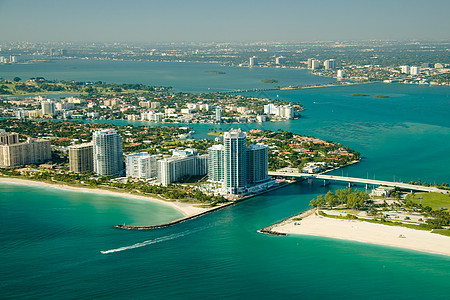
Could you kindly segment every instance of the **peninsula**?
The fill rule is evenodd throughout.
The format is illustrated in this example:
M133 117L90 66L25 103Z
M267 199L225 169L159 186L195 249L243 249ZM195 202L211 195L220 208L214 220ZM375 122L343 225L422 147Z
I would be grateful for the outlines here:
M446 193L405 193L396 188L378 187L369 195L361 191L349 189L337 190L336 193L329 191L325 196L321 195L311 201L312 209L284 220L277 224L264 228L260 232L279 235L293 234L319 236L409 249L446 255L450 255L450 215L447 211L450 207L450 195Z

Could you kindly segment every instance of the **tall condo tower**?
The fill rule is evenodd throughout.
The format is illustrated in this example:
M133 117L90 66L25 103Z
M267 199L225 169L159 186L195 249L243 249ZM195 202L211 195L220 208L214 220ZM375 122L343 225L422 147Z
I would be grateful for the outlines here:
M208 155L208 178L210 181L217 182L221 182L223 181L224 173L223 160L224 154L224 146L222 145L214 145L209 148Z
M102 130L96 131L93 134L93 138L92 140L93 144L94 172L101 176L116 175L120 174L123 170L123 156L122 147L123 149L122 137L113 129L106 129Z
M215 113L215 119L217 122L221 122L222 118L222 111L220 106L216 106Z
M268 173L268 147L263 144L251 144L247 149L247 180L248 184L258 184L270 180Z
M239 129L232 129L229 131L224 133L224 180L223 187L228 193L237 194L244 192L247 185L247 163L246 134Z
M249 66L252 67L258 65L258 60L256 56L252 56L254 57L250 57L249 62Z
M70 170L76 173L91 172L93 171L93 147L92 143L87 143L83 144L74 145L69 147L69 158Z

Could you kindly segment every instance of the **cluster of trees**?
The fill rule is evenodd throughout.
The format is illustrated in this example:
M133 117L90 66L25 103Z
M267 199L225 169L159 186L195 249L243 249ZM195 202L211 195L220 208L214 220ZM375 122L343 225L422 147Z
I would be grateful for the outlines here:
M327 205L331 208L341 205L346 205L347 208L358 209L365 205L365 202L369 199L369 195L365 192L354 189L349 188L347 189L340 189L335 191L337 192L328 191L326 195L320 195L310 201L310 206L317 208L323 207Z
M427 223L434 226L437 229L442 227L443 226L450 225L450 214L448 211L442 210L434 210L429 206L423 206L422 204L414 202L406 198L405 202L405 206L409 208L415 208L417 209L427 216L431 217L433 217L426 220Z
M433 184L425 182L422 182L420 178L417 182L415 181L410 181L409 184L415 185L419 185L428 187L432 186L443 189L450 189L449 184L447 183L438 184L434 183Z
M14 77L12 85L5 81L6 85L2 85L0 89L0 94L10 94L22 92L30 93L64 91L74 93L87 93L91 94L103 92L114 92L116 93L142 91L140 92L149 92L162 91L167 92L172 89L169 87L160 87L148 86L141 84L123 84L105 83L101 81L94 82L72 81L61 81L47 80L42 77L31 78L32 81L25 83L18 77Z

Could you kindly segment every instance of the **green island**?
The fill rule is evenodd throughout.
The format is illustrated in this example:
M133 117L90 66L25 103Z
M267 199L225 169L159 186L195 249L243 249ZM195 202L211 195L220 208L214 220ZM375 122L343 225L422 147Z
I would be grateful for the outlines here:
M262 79L261 82L266 83L278 83L279 81L275 79Z
M357 93L353 93L352 96L360 96L365 97L370 95L367 94Z
M375 95L374 98L388 98L391 96L381 95Z
M203 72L206 72L204 73L216 74L220 75L225 74L227 73L223 71L211 70L207 70Z
M386 189L387 196L375 196L359 190L349 188L337 190L335 192L329 191L325 195L321 195L311 200L310 204L313 208L317 208L320 216L331 218L356 220L392 226L400 226L415 229L431 231L438 234L450 236L450 213L446 210L450 209L450 195L438 193L406 193L402 192L397 188L392 188Z

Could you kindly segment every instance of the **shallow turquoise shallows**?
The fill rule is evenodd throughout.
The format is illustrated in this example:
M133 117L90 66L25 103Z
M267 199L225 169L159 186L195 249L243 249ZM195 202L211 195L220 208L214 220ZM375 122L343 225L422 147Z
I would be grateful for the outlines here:
M323 188L319 182L294 184L211 214L168 228L149 231L127 231L115 229L114 224L155 224L179 218L180 214L169 207L137 200L16 185L0 184L0 298L71 299L187 299L191 298L327 299L449 299L450 257L388 247L316 237L299 236L277 237L258 234L257 230L308 208L309 201L316 195L344 187L335 183ZM421 179L430 182L450 182L450 105L449 88L413 86L398 84L371 84L355 86L256 93L258 95L301 102L306 108L300 119L286 122L240 125L245 131L252 128L283 129L340 142L362 152L363 160L357 165L336 171L337 175L347 175L380 179L405 181ZM45 69L59 79L111 80L102 68L113 69L115 63L109 62L103 67L96 63L66 68L70 62L52 64L47 70L44 64L32 65L33 73L21 73L21 66L0 67L0 77L43 76ZM260 79L249 70L233 68L246 79L245 84L235 86L235 80L221 82L222 89L258 87ZM182 65L178 72L196 74L199 65L206 70L222 70L220 66L202 64ZM226 129L237 125L195 125L196 137L206 137L210 129ZM173 74L175 84L166 79L160 84L182 89L190 83ZM126 63L122 70L129 75L136 66L137 71L157 65ZM282 79L275 76L280 70L267 69L264 78ZM284 80L295 83L294 70L289 70ZM133 82L134 78L116 77L115 82ZM310 83L317 78L303 72ZM140 81L150 84L152 74ZM353 93L370 94L366 97L355 97ZM201 71L198 78L212 74ZM194 91L202 90L198 81ZM385 94L390 98L374 98Z

